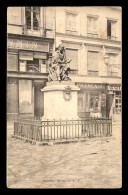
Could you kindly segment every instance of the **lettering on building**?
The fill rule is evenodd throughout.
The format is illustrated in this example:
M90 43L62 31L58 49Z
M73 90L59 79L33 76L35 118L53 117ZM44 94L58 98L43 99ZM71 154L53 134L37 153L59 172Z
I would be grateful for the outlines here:
M88 89L86 88L91 89L106 89L106 86L101 84L90 84L80 83L76 83L78 87L82 88L83 89Z
M33 49L38 51L49 52L49 43L47 42L33 41L29 40L31 41L26 40L10 39L8 41L8 48L21 49L25 49L29 50Z
M121 85L108 85L107 88L107 90L121 90Z

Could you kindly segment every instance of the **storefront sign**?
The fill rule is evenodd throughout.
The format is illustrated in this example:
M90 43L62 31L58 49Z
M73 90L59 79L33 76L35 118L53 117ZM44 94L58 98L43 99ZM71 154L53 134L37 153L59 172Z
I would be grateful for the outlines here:
M113 90L117 91L115 90L121 90L121 85L108 85L107 88L107 90L110 90L115 91Z
M49 52L49 42L34 41L30 40L26 40L22 39L24 40L20 39L21 40L15 39L8 39L8 48L19 49L33 50L45 52Z
M78 87L80 87L82 89L106 89L106 86L101 84L92 84L80 83L76 83Z

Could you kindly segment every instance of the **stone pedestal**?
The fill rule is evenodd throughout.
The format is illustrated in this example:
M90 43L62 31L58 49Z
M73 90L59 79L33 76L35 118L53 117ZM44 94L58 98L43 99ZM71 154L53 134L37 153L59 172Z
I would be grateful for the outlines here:
M77 87L74 82L68 81L60 81L62 82L57 81L47 82L47 86L40 90L43 92L44 92L44 115L42 118L42 120L54 120L67 119L69 120L73 118L74 119L78 118L77 113L77 91L81 89ZM65 88L66 90L67 86L71 88L70 94L71 98L70 99L69 95L65 93Z
M42 126L42 135L43 139L48 139L52 140L64 138L74 138L79 136L77 135L81 134L81 132L80 125L76 124L78 125L73 124L73 121L68 121L73 119L78 121L77 110L77 91L81 89L74 84L74 82L68 81L60 81L62 82L57 81L53 81L48 83L47 83L46 87L45 87L40 91L44 92L44 116L40 119L43 121ZM66 93L66 89L69 89L69 93Z

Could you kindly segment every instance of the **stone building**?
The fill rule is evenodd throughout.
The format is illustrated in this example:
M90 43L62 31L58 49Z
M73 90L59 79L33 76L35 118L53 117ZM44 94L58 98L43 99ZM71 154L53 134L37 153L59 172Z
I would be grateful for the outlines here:
M52 55L53 49L55 31L54 16L55 14L53 8L41 7L8 7L7 12L7 116L12 117L18 114L26 116L42 116L44 108L43 95L40 90L40 89L44 87L48 77L47 68L48 61L50 60Z
M12 116L17 114L31 116L42 116L44 108L43 93L39 90L44 87L48 76L47 68L48 62L51 60L52 52L61 42L65 45L67 57L72 59L69 75L76 85L80 87L80 90L78 94L78 114L80 117L93 116L97 116L108 117L113 116L113 120L121 118L121 69L122 65L121 52L121 17L122 12L120 7L103 7L93 6L91 7L9 7L7 13L7 60L7 115Z
M80 117L91 116L96 116L109 117L113 116L113 120L121 118L121 66L122 59L121 61L121 7L103 7L93 6L91 7L56 7L56 46L60 44L61 42L65 45L66 49L67 56L73 59L71 65L70 77L81 89L78 94L78 114Z

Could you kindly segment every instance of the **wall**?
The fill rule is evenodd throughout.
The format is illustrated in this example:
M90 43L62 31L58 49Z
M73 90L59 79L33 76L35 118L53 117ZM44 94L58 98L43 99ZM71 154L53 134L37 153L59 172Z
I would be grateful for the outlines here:
M75 48L75 44L80 44L79 53L79 57L78 68L79 66L78 74L80 75L87 76L87 52L89 48L93 51L98 50L99 52L99 76L108 76L107 73L107 65L105 64L103 56L104 56L102 48L103 48L103 44L105 46L106 50L117 53L118 55L119 72L118 76L121 77L121 53L120 49L121 47L120 43L115 41L107 40L107 19L116 19L117 21L116 31L118 39L118 41L121 41L121 9L114 9L109 6L99 6L95 7L56 7L56 46L57 46L62 42L66 41L67 43L69 42L73 42ZM72 13L77 13L78 17L77 21L79 21L78 24L77 29L78 27L78 32L77 36L73 35L66 34L65 27L66 23L65 12L68 11ZM102 38L100 39L92 38L88 38L87 35L87 16L90 15L98 17L98 21L97 25L98 29L98 38ZM83 36L78 36L78 35L82 35ZM58 33L63 33L61 34Z
M98 22L97 24L98 28L99 38L107 39L107 18L112 19L116 19L117 21L117 36L119 41L121 41L121 10L115 9L110 8L110 6L106 7L107 6L98 6L93 7L89 6L91 7L56 7L56 32L66 33L65 32L65 25L66 23L65 12L68 11L72 13L77 13L78 15L77 23L78 35L87 36L87 17L88 15L97 16L98 18Z

